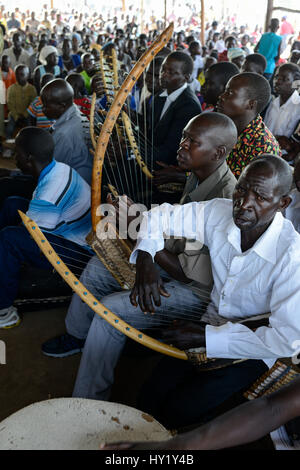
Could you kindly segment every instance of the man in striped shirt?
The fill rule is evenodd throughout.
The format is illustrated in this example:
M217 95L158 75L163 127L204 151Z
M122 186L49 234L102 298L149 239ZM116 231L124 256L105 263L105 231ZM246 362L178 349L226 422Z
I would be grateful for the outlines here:
M28 114L30 123L32 126L36 126L40 128L48 129L48 131L55 122L55 119L49 119L43 112L43 104L40 96L37 96L31 103L27 109ZM40 83L40 87L41 89L50 81L54 79L54 75L50 73L47 73L42 76Z
M16 137L16 156L18 167L26 174L31 174L37 182L31 201L21 198L14 197L6 199L0 212L0 328L11 327L19 323L20 319L13 303L18 290L18 281L21 264L27 263L33 266L46 269L51 269L51 265L40 253L38 246L31 238L26 228L20 225L20 220L17 210L22 210L45 232L50 243L55 243L56 252L68 263L78 263L77 273L83 269L90 256L90 250L85 239L91 229L90 206L90 187L76 171L69 166L53 159L54 141L50 133L43 129L32 127L26 127Z

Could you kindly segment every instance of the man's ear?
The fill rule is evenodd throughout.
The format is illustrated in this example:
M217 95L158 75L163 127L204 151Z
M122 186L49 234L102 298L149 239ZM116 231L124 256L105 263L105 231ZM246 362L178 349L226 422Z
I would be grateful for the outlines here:
M288 195L281 197L279 211L281 211L281 212L285 210L290 204L292 200L292 198Z
M216 150L214 160L217 161L221 160L225 158L227 154L227 150L226 145L221 145L216 148Z
M253 99L249 99L248 105L248 109L251 110L256 110L257 108L257 100Z
M191 82L191 74L187 74L187 73L184 75L188 84L189 83Z

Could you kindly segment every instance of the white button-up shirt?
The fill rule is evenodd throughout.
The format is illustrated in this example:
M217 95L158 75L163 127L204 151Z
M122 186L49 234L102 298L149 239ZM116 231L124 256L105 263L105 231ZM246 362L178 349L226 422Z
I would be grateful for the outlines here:
M214 285L209 306L201 320L210 323L206 328L206 351L208 357L223 358L241 358L262 359L270 368L278 357L291 357L295 354L297 346L295 342L300 341L300 313L298 309L300 305L300 236L295 230L291 222L285 219L280 212L276 214L272 223L264 233L250 249L245 252L241 251L241 231L234 223L232 216L232 201L227 199L215 199L202 203L194 202L180 206L162 205L144 214L137 243L130 260L134 264L138 250L146 251L154 257L156 253L164 248L164 236L182 236L192 239L198 240L208 246L211 256ZM270 312L269 327L258 327L255 332L238 322L245 319Z
M173 102L174 102L187 87L187 83L181 86L181 87L169 94L168 95L167 90L165 90L158 96L162 97L166 97L166 102L165 100L164 106L161 113L160 118L161 119L171 104Z
M280 107L280 97L275 98L271 103L268 108L265 116L264 121L266 125L272 133L276 136L283 136L290 137L293 133L298 122L300 118L300 98L299 94L297 90L295 90L288 100Z

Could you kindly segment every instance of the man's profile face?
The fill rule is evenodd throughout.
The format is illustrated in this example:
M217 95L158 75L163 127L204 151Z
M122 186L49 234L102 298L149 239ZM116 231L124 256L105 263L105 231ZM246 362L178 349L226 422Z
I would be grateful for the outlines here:
M217 155L216 146L214 142L214 135L211 131L211 124L206 124L203 118L200 123L198 119L192 119L184 129L177 153L177 161L180 168L186 171L195 171L204 167L211 162L211 160Z
M175 91L187 82L187 78L182 69L184 64L177 60L170 58L166 58L162 64L160 71L160 76L159 78L161 87L169 92Z
M217 111L226 115L233 119L242 115L243 115L249 102L247 90L247 84L245 79L238 76L230 79L225 88L225 90L219 97L217 104Z
M242 173L236 185L233 195L233 219L236 226L242 231L247 231L268 225L273 219L277 211L281 209L281 202L282 198L278 195L277 190L278 185L277 178L272 169L265 166L248 168Z

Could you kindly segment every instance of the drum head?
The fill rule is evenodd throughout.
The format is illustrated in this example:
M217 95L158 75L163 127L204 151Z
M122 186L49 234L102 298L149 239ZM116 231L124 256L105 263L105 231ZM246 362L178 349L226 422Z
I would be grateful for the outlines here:
M15 413L0 423L0 450L98 450L101 443L105 442L130 441L159 441L171 438L171 434L161 425L150 416L136 409L120 404L102 401L77 398L58 398L35 403Z

